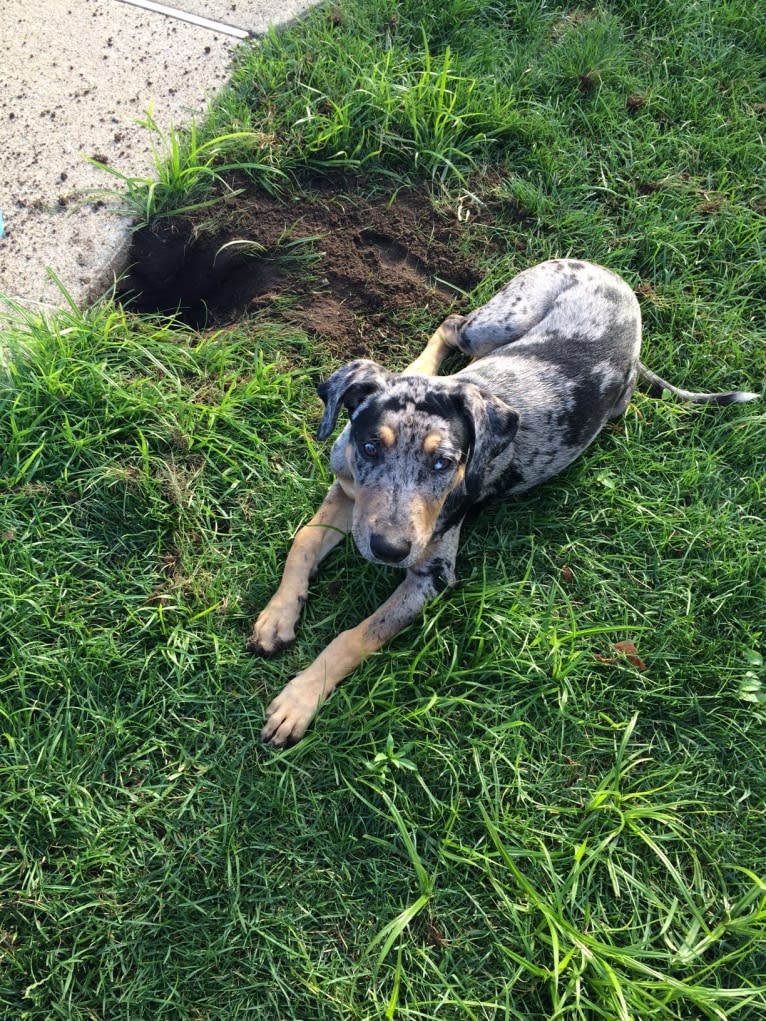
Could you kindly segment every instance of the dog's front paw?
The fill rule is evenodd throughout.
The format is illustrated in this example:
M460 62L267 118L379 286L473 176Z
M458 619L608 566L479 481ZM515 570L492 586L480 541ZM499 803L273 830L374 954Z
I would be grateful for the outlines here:
M261 733L261 740L278 747L288 746L297 743L304 735L320 704L321 696L312 685L301 683L300 678L294 678L276 697L267 708L266 713L267 719Z
M279 652L291 645L295 639L295 629L302 603L296 606L293 601L288 605L273 598L256 620L251 634L246 643L247 650L258 656L269 656Z

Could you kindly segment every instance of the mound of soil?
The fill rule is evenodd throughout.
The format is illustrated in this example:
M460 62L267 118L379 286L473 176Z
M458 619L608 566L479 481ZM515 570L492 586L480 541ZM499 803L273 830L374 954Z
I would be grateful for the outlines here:
M479 282L466 251L465 226L453 215L439 214L425 194L413 191L376 199L355 191L309 194L286 203L266 194L240 194L215 211L159 220L135 233L129 257L129 269L118 296L125 305L138 311L175 314L194 328L219 327L268 307L276 318L295 323L308 332L322 336L347 355L370 354L369 338L391 328L398 314L426 308L435 324L455 306L456 290L470 290Z

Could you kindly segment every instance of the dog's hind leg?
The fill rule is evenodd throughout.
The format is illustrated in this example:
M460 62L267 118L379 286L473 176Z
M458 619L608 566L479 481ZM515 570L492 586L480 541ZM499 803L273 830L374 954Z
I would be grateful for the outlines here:
M598 268L566 259L554 259L531 267L519 273L487 302L468 315L461 328L457 347L466 354L474 358L484 357L499 347L520 339L549 315L557 300L570 288L590 274L605 273Z
M609 415L609 419L615 419L620 417L626 410L631 399L634 390L638 375L638 370L636 367L631 374L620 397Z
M336 481L329 490L316 515L298 531L288 555L279 587L257 619L247 645L248 650L257 655L272 655L291 644L295 637L295 628L308 593L309 581L320 561L338 544L351 528L353 501Z
M435 375L447 354L458 347L458 340L465 317L458 315L450 315L436 330L427 343L423 351L408 367L403 370L403 375Z

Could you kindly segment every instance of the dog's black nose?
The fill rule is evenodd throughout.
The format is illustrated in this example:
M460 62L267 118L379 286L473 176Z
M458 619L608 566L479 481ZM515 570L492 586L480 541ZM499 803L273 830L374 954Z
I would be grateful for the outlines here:
M400 539L392 541L376 533L370 534L370 549L376 559L391 563L398 563L405 559L411 550L411 543L405 539Z

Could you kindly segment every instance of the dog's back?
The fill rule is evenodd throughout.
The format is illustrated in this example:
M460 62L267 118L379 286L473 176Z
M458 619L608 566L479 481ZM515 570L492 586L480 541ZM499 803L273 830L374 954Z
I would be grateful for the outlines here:
M589 445L609 419L623 413L636 380L641 340L641 313L634 293L621 278L600 266L573 260L550 260L521 273L487 303L468 316L460 330L458 347L477 360L455 375L459 379L473 383L499 397L519 413L520 426L507 462L489 468L485 497L499 492L518 493L538 484L567 466Z

